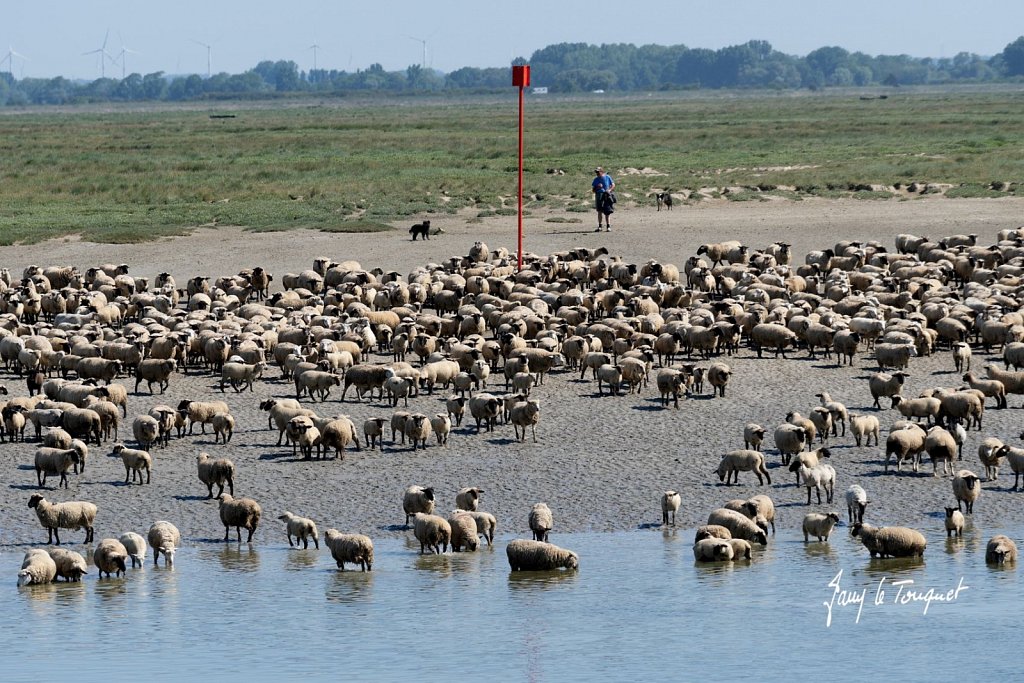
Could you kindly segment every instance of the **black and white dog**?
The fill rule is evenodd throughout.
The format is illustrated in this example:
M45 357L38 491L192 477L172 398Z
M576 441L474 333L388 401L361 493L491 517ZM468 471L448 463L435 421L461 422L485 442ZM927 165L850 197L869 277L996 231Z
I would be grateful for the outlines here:
M667 210L671 210L673 205L672 195L668 192L656 193L657 211L661 211L663 204Z

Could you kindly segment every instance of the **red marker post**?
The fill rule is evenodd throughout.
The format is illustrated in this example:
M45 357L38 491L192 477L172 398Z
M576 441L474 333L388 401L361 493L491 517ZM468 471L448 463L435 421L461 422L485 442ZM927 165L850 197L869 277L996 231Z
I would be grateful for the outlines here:
M521 270L523 261L523 133L524 105L524 89L530 85L530 65L513 65L512 70L512 77L513 85L519 88L518 144L518 235L517 258L517 270Z

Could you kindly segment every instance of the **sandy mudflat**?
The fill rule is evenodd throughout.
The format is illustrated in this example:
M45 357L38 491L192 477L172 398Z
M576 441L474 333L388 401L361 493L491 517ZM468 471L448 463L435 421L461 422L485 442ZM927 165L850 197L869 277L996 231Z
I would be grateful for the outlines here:
M769 440L766 444L773 482L769 490L744 473L739 487L721 487L712 472L723 452L742 447L742 424L756 420L772 431L790 409L808 413L822 389L857 412L871 406L866 376L877 367L862 353L855 368L837 368L802 351L785 360L760 360L745 347L736 357L723 358L736 372L725 399L702 396L684 402L679 411L660 409L651 388L639 396L597 397L595 383L568 372L552 374L536 392L543 405L538 444L513 442L511 426L480 435L465 427L453 434L449 448L350 453L344 461L301 462L277 442L257 404L263 397L292 395L293 388L271 368L255 393L226 394L239 426L229 447L214 446L212 435L187 437L156 450L152 486L124 486L121 460L108 457L109 445L94 447L85 475L73 477L70 491L46 491L51 500L87 499L100 506L96 538L145 529L156 519L172 520L191 543L223 536L215 501L208 501L195 473L195 455L202 450L232 458L237 465L236 494L254 497L264 506L264 522L256 537L260 542L284 542L283 527L275 518L284 509L315 518L320 525L379 536L404 534L401 493L411 482L436 487L442 511L451 509L457 488L476 485L486 490L481 507L495 514L503 531L525 532L529 505L545 500L554 511L556 535L559 531L632 529L660 521L659 496L667 487L682 490L681 525L702 524L708 512L727 500L768 492L779 507L779 524L797 529L804 513L805 489L793 487L793 474L777 468L779 458ZM738 239L756 249L780 239L793 243L796 263L811 249L826 248L841 239L875 239L892 246L895 234L908 232L933 236L977 232L981 242L991 243L999 229L1020 226L1024 199L954 200L936 197L902 201L813 200L732 203L712 202L660 212L648 207L619 210L611 233L594 234L591 215L582 224L557 224L533 216L526 221L526 250L542 254L579 246L608 246L612 253L640 263L650 258L681 265L703 242ZM193 274L217 276L261 264L276 275L308 269L316 256L359 260L364 267L408 272L413 266L467 253L474 241L515 249L515 218L488 219L480 225L453 218L434 220L447 231L425 243L410 243L405 232L341 236L315 232L251 233L232 228L200 229L192 236L139 245L100 245L70 240L0 248L0 264L18 275L27 264L76 264L82 269L105 262L128 262L137 277L170 271L180 285ZM949 480L929 476L881 475L883 448L857 448L850 437L834 439L832 463L839 473L834 508L846 520L843 492L852 483L862 484L872 500L867 519L878 524L903 523L941 535L941 508L953 501ZM26 502L36 486L31 464L34 444L0 445L4 484L0 489L0 545L38 543L46 537ZM1004 475L985 486L972 521L981 528L1024 524L1024 493L1009 492L1014 479ZM175 378L166 396L132 395L122 437L130 436L130 420L157 403L177 404L182 398L221 398L215 377L195 372ZM976 444L987 435L1015 444L1024 422L1020 396L1012 396L1009 411L986 411L983 432L971 432L962 465L982 474ZM912 361L906 396L930 386L959 386L948 351ZM348 413L358 425L368 416L390 416L391 408L381 403L338 402L340 392L314 408L322 415ZM443 411L443 393L413 399L409 408L431 415ZM27 393L21 380L11 374L2 378L14 396ZM888 410L878 414L886 428L898 415ZM981 371L985 357L976 349L973 369ZM82 532L64 532L65 539L80 543Z

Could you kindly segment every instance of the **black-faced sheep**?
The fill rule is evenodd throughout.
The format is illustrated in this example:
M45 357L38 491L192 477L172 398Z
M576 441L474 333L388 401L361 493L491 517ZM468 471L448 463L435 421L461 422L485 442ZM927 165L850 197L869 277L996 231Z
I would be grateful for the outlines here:
M1012 564L1016 562L1017 556L1017 547L1013 540L1003 535L996 535L989 540L986 549L986 562L990 564Z
M766 479L768 484L771 484L771 479L765 464L764 455L758 451L744 450L736 450L725 454L714 472L719 476L720 481L729 485L733 483L738 483L738 473L742 471L746 472L753 471L757 477L759 484L764 484Z
M36 514L44 528L48 531L48 544L53 543L60 546L59 532L60 528L75 530L84 528L86 532L85 543L92 542L94 521L98 510L96 505L90 502L76 501L57 503L51 503L39 494L33 494L28 501L28 507L36 509Z
M957 510L961 510L961 504L965 505L967 514L973 514L973 505L980 495L981 491L980 477L968 470L958 470L952 481L952 487L954 495L957 500Z
M126 573L126 562L128 555L126 548L116 539L108 538L100 541L93 553L93 561L97 568L99 577L103 578L104 573L109 578L112 572L117 578Z
M202 452L197 456L198 477L208 488L208 499L213 497L212 488L215 483L219 489L216 499L220 499L223 494L225 483L229 486L229 494L233 495L233 479L235 467L232 461L226 458L213 459L208 453Z
M410 485L405 491L403 497L403 507L406 517L405 524L408 525L411 517L417 513L432 514L435 508L435 502L434 491L432 487L424 487L417 485Z
M863 518L866 507L870 502L865 491L861 486L854 484L847 489L845 496L848 507L848 520L851 525L858 522L863 524Z
M805 515L802 523L802 527L805 543L809 542L809 536L815 536L819 542L823 542L827 541L835 525L839 523L840 520L837 514L831 513L809 513Z
M861 523L855 523L851 530L851 536L860 537L863 544L869 551L872 557L922 557L926 548L927 542L924 536L918 531L904 527L875 527Z
M241 528L246 528L248 532L247 542L251 542L253 535L257 528L261 517L261 508L257 502L249 498L234 499L231 494L222 494L219 506L219 513L221 521L225 527L225 541L229 541L229 531L231 527L236 527L237 539L241 543Z
M671 513L671 525L676 526L676 514L681 506L681 495L676 491L670 490L663 493L661 499L661 506L663 517L663 526L669 525L669 517Z
M533 534L534 540L543 542L547 542L548 535L553 526L553 516L549 507L544 503L536 503L531 509L528 519L529 526Z

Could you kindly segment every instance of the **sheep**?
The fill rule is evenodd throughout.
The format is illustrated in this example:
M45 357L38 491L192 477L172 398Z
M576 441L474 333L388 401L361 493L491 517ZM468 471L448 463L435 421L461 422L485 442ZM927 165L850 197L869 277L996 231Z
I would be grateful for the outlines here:
M663 525L666 526L669 524L669 518L670 512L672 518L671 525L676 526L676 514L681 506L681 496L677 491L669 490L663 493L661 499L661 507L663 515Z
M731 376L732 371L728 365L724 363L713 363L707 370L707 378L713 389L712 395L725 396L725 388Z
M454 418L455 426L460 427L464 415L467 402L466 398L452 395L445 400L447 416Z
M843 365L844 359L852 367L854 363L854 358L857 352L862 335L855 331L847 330L838 330L833 338L832 347L836 354L836 359L837 366Z
M231 527L236 527L237 539L241 543L241 528L245 527L248 531L247 542L251 542L253 535L257 528L261 517L261 508L255 500L248 498L235 499L229 494L221 494L219 509L220 518L225 527L225 541L229 541L229 531Z
M271 399L260 403L261 409L268 411L268 427L276 426L279 432L279 437L276 445L280 446L288 425L294 417L302 416L311 417L315 416L315 412L299 406L297 402L291 403L294 399L275 400Z
M13 443L18 436L23 443L24 441L24 432L27 420L26 421L25 411L19 406L13 406L7 405L0 412L2 416L3 428L7 433L9 442ZM2 435L0 435L0 440L2 440Z
M451 529L451 538L450 540L452 552L462 552L464 547L468 552L475 552L478 548L479 541L476 522L473 517L466 513L462 512L456 511L447 520Z
M758 451L744 450L736 450L725 454L714 472L719 476L720 481L728 485L738 482L738 472L743 471L753 471L758 479L759 485L763 485L766 479L770 486L771 479L765 464L764 455Z
M544 503L536 503L532 508L529 514L528 521L534 540L543 542L547 542L548 535L553 526L553 516L549 507Z
M902 372L895 372L890 375L885 373L873 373L869 378L869 387L873 400L873 407L881 409L879 399L883 397L892 397L901 393L904 382L909 375Z
M548 571L561 568L576 570L579 566L579 559L577 554L573 552L548 543L522 539L516 539L509 542L506 548L506 554L512 571Z
M808 433L806 429L789 423L784 423L778 426L774 433L774 441L782 457L782 465L788 465L793 455L797 454L804 450L804 445L808 440Z
M66 431L59 427L52 427L46 429L41 436L41 442L43 446L51 448L67 449L71 447L72 441L72 437Z
M172 431L177 429L179 438L184 426L184 422L173 408L167 405L159 404L150 409L148 415L158 421L158 441L162 447L166 447L170 441Z
M75 369L79 378L83 380L88 379L93 379L110 384L121 372L123 365L120 360L109 360L102 358L93 357L81 359Z
M815 536L819 542L827 542L833 528L840 520L837 514L831 512L826 514L820 513L807 513L803 519L802 526L805 544L809 542L809 536Z
M771 323L761 323L754 326L750 333L750 344L758 354L758 358L762 358L762 350L766 347L775 351L775 356L777 359L781 353L784 360L786 347L795 345L797 338L796 333L782 325Z
M733 551L734 559L741 559L752 560L752 548L749 541L742 539L731 539L728 541Z
M157 566L160 554L164 554L165 566L169 567L173 565L176 548L182 544L179 530L170 522L161 520L153 523L148 531L147 538L149 546L153 549L154 566Z
M220 389L223 394L225 390L225 383L230 383L236 393L244 391L247 387L251 393L253 389L253 381L262 377L266 365L262 360L252 364L228 361L224 363L221 369Z
M51 583L57 575L57 566L54 560L44 549L31 549L25 553L17 581L18 587Z
M878 365L881 369L889 368L906 369L909 363L909 359L918 355L917 351L914 345L910 344L901 344L879 343L875 345L875 358Z
M810 412L808 418L813 425L821 443L827 441L834 427L832 420L832 416L828 409L821 407L815 407Z
M177 407L177 412L187 419L189 426L188 432L191 436L194 424L198 423L201 424L203 434L205 434L205 426L213 421L213 416L219 413L230 413L230 409L226 403L222 401L210 401L204 402L189 400L181 400Z
M904 527L873 527L867 524L855 523L852 528L851 535L860 538L865 547L869 550L871 557L923 557L927 542L924 536L916 530Z
M120 418L120 413L117 406L109 401L92 396L90 396L85 407L100 416L101 422L101 433L104 441L112 437L117 440Z
M233 496L233 479L235 467L230 459L224 458L212 459L208 453L202 452L197 456L198 479L208 487L208 499L213 498L212 489L213 485L217 483L219 490L216 499L221 499L223 494L225 482L228 486L229 492Z
M44 528L48 530L48 539L47 544L54 543L60 546L59 532L60 528L75 530L84 528L86 532L85 543L90 543L93 539L94 521L98 510L95 504L83 501L76 501L57 503L51 503L39 494L33 494L28 501L28 507L36 509L36 514Z
M364 444L369 449L373 450L375 446L383 450L383 426L385 418L369 418L363 422Z
M417 513L432 514L435 508L435 502L434 491L432 487L424 487L417 485L410 485L405 491L403 497L403 507L406 517L405 523L408 527L410 518Z
M415 413L408 416L405 422L404 429L404 433L411 445L411 450L415 450L419 444L425 451L426 443L431 433L432 429L429 417L421 413Z
M707 521L707 525L718 525L727 528L734 538L740 538L763 545L767 545L767 533L753 521L741 513L724 508L717 508L710 513Z
M981 489L980 478L975 474L968 470L958 470L951 482L954 495L958 503L957 510L961 510L961 503L965 504L967 514L973 514L973 505L980 495Z
M448 438L452 428L452 423L451 418L447 414L439 413L430 419L430 426L438 441L438 446L447 446L448 442Z
M965 342L956 342L953 346L953 356L955 371L960 373L969 371L972 355L970 345Z
M233 435L235 424L235 420L233 416L228 413L219 412L213 415L212 424L215 436L215 444L220 442L222 438L225 446Z
M142 415L135 418L132 425L133 435L138 445L144 450L148 450L156 443L160 442L161 437L160 434L161 426L157 419L149 415Z
M323 449L325 454L332 447L335 451L335 458L344 460L344 450L347 445L353 444L355 450L361 450L355 424L346 416L339 416L326 422L321 428L321 436L320 445Z
M603 395L602 387L604 383L608 385L610 394L615 395L619 395L622 378L622 372L620 366L609 364L604 364L596 369L596 373L599 396Z
M143 360L137 365L135 373L136 382L134 391L138 394L140 384L145 381L151 394L153 394L153 384L156 383L160 389L162 395L169 386L170 375L177 369L177 362L173 359L148 358Z
M344 571L346 562L359 565L364 572L371 571L374 557L372 540L367 536L359 534L343 534L330 527L325 533L325 544L331 551L332 557L340 570Z
M108 538L100 541L93 553L93 561L97 568L99 578L103 578L104 572L109 579L112 572L117 578L126 573L126 562L128 555L126 548L116 539Z
M539 421L539 401L536 399L529 400L515 403L509 414L510 421L513 423L515 436L520 442L525 441L526 429L528 425L532 429L533 443L537 443L536 432L536 425ZM522 432L520 437L520 428Z
M991 564L1011 564L1016 562L1017 556L1017 549L1014 541L1003 535L996 535L989 540L986 549L986 563Z
M744 429L744 449L756 451L760 452L765 432L765 428L758 424L750 422L745 424Z
M734 550L730 541L718 538L703 538L695 541L693 548L694 557L697 562L718 562L730 561L734 559Z
M383 397L383 385L387 378L395 375L395 371L391 368L383 365L356 365L345 372L344 383L341 399L344 402L349 386L356 385L356 401L360 401L363 393L369 392L372 400L372 391L377 388Z
M468 403L471 416L475 419L476 423L477 434L481 433L480 432L482 421L486 427L486 431L491 432L496 425L498 414L501 408L501 401L494 395L482 392L469 399Z
M788 471L796 473L796 479L795 484L799 487L801 480L800 467L813 467L819 464L823 458L831 457L831 451L827 448L820 448L814 451L797 454L788 467Z
M143 567L146 553L146 540L140 535L134 532L126 532L120 536L118 540L125 548L131 561L132 567Z
M102 425L102 418L93 410L86 408L69 408L62 413L61 420L61 427L74 437L83 437L87 444L91 438L95 439L96 445L101 445Z
M897 474L900 472L903 460L911 460L913 465L913 471L917 472L919 468L920 454L924 450L927 434L923 429L913 424L909 424L902 428L891 431L887 438L886 455L884 471L888 471L890 456L896 455Z
M943 475L948 471L952 475L952 462L956 455L958 446L950 433L941 427L933 427L927 432L924 449L928 453L933 465L933 476L937 477L940 464L943 468Z
M84 443L78 440L73 440L71 449L60 449L41 447L36 449L34 459L34 465L37 476L37 483L40 489L44 486L48 475L60 476L58 487L68 488L67 472L73 468L77 469L77 465L84 461L87 450Z
M476 526L477 533L483 536L487 542L488 546L492 546L494 533L496 526L496 518L490 513L479 511L469 511L456 508L452 514L464 514L469 516L473 519Z
M35 408L24 413L25 417L33 424L36 438L42 438L43 428L47 428L48 431L54 429L59 429L62 421L63 410L57 409L49 409ZM71 435L68 435L69 440Z
M754 521L766 531L765 524L771 524L772 534L775 534L775 506L770 496L759 494L753 496L747 500L744 509L744 514Z
M661 405L667 407L670 394L675 408L679 409L679 394L685 390L687 391L686 377L682 371L672 368L668 368L659 371L656 377L656 383L660 396L660 401Z
M962 376L963 381L967 382L970 388L981 391L987 397L996 399L996 409L1003 409L1007 408L1007 401L1005 385L1001 381L993 379L985 380L976 378L972 373L968 372Z
M478 508L480 495L485 490L477 487L468 487L458 490L456 497L456 508L468 512L476 511Z
M848 488L845 495L848 508L848 520L850 524L857 523L863 523L863 518L866 507L870 502L865 491L861 486L854 484Z
M849 418L851 434L852 432L857 446L871 446L871 437L874 437L875 444L876 448L879 444L880 424L877 417L868 415L850 414Z
M807 489L807 505L811 505L811 488L815 489L817 496L817 502L821 505L821 489L824 488L826 492L826 503L831 504L833 499L836 474L835 470L831 465L820 463L812 467L802 465L798 470L799 477L803 479L804 485Z
M131 483L134 483L137 475L141 485L142 483L142 471L145 470L146 474L146 484L150 483L152 463L152 459L150 455L147 451L127 448L122 443L114 444L112 454L114 456L120 456L124 465L126 472L125 484L129 484L129 475L131 479Z
M1024 394L1024 372L1017 372L1000 370L995 364L985 364L986 373L989 379L999 381L1003 383L1006 393L1020 394Z
M978 456L980 461L985 467L986 481L994 481L998 479L1000 455L998 451L1004 446L1003 442L997 438L993 437L988 437L982 441L978 448Z
M695 535L695 542L707 538L717 538L727 540L731 539L732 535L728 528L720 525L704 525L697 528Z
M938 417L941 407L941 402L938 398L932 397L923 397L912 399L906 399L900 395L891 396L891 407L897 409L903 417L920 419L925 417L929 425Z
M56 577L62 578L69 582L80 582L82 577L88 573L86 560L80 553L62 548L51 548L46 551L54 562L56 566Z
M338 376L326 371L311 369L294 375L295 390L297 400L306 392L313 401L319 396L321 402L325 402L332 386L340 386L342 379Z
M286 533L290 547L297 546L300 539L303 544L303 549L308 549L308 542L311 537L316 549L319 550L318 531L315 522L310 519L297 516L290 512L286 511L277 518L286 523ZM296 538L294 545L292 539L293 535Z
M963 515L958 509L950 507L945 507L945 517L944 524L948 538L954 535L958 537L962 537L965 523L965 519Z
M424 554L427 547L435 554L440 554L447 551L452 532L449 522L440 516L420 512L416 512L414 516L414 536L420 543L421 547L420 554Z

